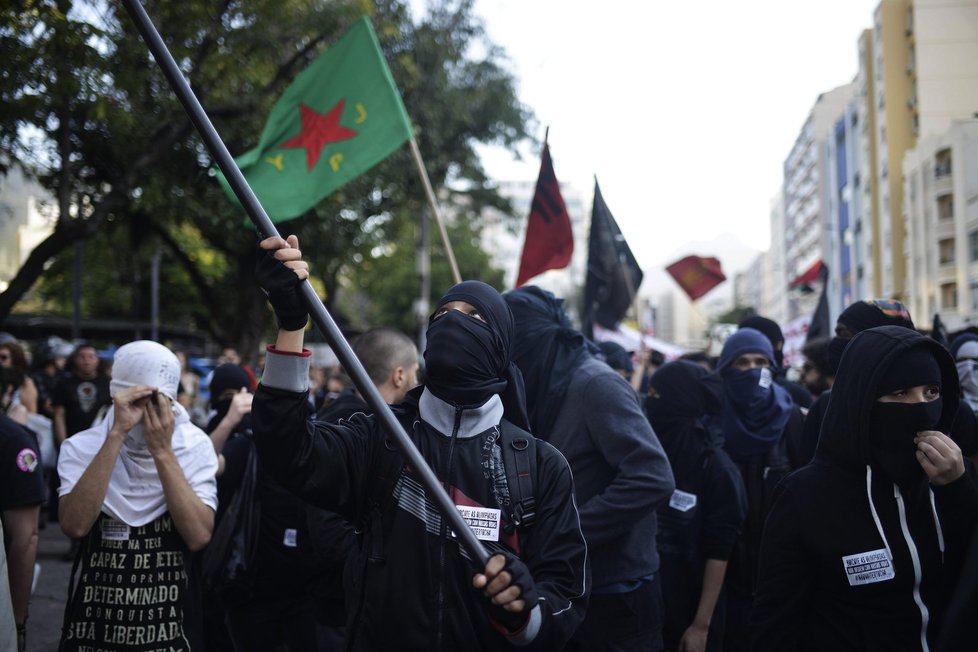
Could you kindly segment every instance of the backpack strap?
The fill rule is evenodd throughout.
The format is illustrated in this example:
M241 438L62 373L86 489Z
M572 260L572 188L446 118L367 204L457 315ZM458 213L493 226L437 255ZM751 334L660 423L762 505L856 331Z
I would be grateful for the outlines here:
M534 485L536 473L536 439L529 433L504 419L500 423L500 443L509 491L512 500L509 517L511 527L528 528L534 523L536 515L536 507L534 495Z

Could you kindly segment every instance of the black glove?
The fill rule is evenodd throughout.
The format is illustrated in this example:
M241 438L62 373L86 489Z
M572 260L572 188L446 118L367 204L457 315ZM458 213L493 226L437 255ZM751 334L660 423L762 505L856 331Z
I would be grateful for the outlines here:
M525 624L528 614L538 602L540 597L535 587L534 581L526 564L516 555L507 551L500 551L492 555L502 555L507 559L502 572L508 572L511 578L510 585L515 585L521 588L520 598L524 601L525 606L522 612L512 612L491 603L489 609L491 618L511 631L517 631Z
M302 282L295 273L282 262L274 257L274 251L259 248L255 271L255 279L267 294L268 300L273 307L279 328L283 330L294 331L303 330L308 320L308 312L305 304L297 289Z

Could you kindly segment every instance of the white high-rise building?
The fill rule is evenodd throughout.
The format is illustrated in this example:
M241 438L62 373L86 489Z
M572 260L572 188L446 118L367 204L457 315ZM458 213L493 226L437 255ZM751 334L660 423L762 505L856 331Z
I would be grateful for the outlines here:
M907 275L904 210L904 157L921 139L944 134L955 120L971 118L978 105L978 0L883 0L874 12L873 28L860 39L860 73L858 78L865 104L862 109L867 115L863 122L869 130L864 145L868 162L864 181L872 184L863 211L872 210L877 227L874 233L874 294L905 299Z
M833 138L835 125L856 93L856 84L850 83L821 94L812 109L784 165L783 205L785 260L786 277L791 281L803 275L828 256L825 250L826 232L831 222L827 197L831 163L828 158L828 141ZM788 320L813 312L818 299L818 293L802 294L788 291L786 286L785 291L788 296Z
M907 153L903 166L905 186L906 274L906 300L911 313L922 326L928 324L936 312L951 331L978 323L978 119L954 122L944 134L922 138L915 149Z
M37 183L28 181L17 168L11 170L7 176L0 179L0 291L4 291L33 249L52 233L56 219L56 207L49 205L53 202L48 195ZM42 211L42 204L48 204L51 208Z

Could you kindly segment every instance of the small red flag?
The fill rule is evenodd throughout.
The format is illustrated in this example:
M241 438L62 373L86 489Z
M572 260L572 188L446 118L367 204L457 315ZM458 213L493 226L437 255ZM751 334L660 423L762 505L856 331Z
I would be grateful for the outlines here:
M544 143L542 160L534 197L532 202L516 286L519 287L535 276L547 270L564 268L570 263L573 251L573 237L569 216L554 172L548 144Z
M691 255L683 258L666 267L667 271L687 294L691 300L696 300L727 279L722 271L720 261L714 257L703 257Z
M794 279L789 285L789 289L794 289L804 285L808 286L821 277L823 266L822 260L817 260L813 265L808 268L805 272Z

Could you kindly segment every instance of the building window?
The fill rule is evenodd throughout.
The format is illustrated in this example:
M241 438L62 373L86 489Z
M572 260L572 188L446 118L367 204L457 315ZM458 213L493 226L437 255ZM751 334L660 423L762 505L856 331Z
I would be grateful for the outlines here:
M935 159L935 169L934 167L935 178L939 178L950 175L952 171L952 158L950 149L945 149L937 152Z
M957 290L956 283L948 283L940 285L941 293L941 301L943 308L948 309L957 308Z
M953 238L943 239L939 241L939 263L942 264L954 263L954 253L955 243Z
M969 235L969 256L970 262L978 262L978 230L973 230Z
M938 196L937 201L938 215L939 219L952 219L954 214L953 207L953 194Z

